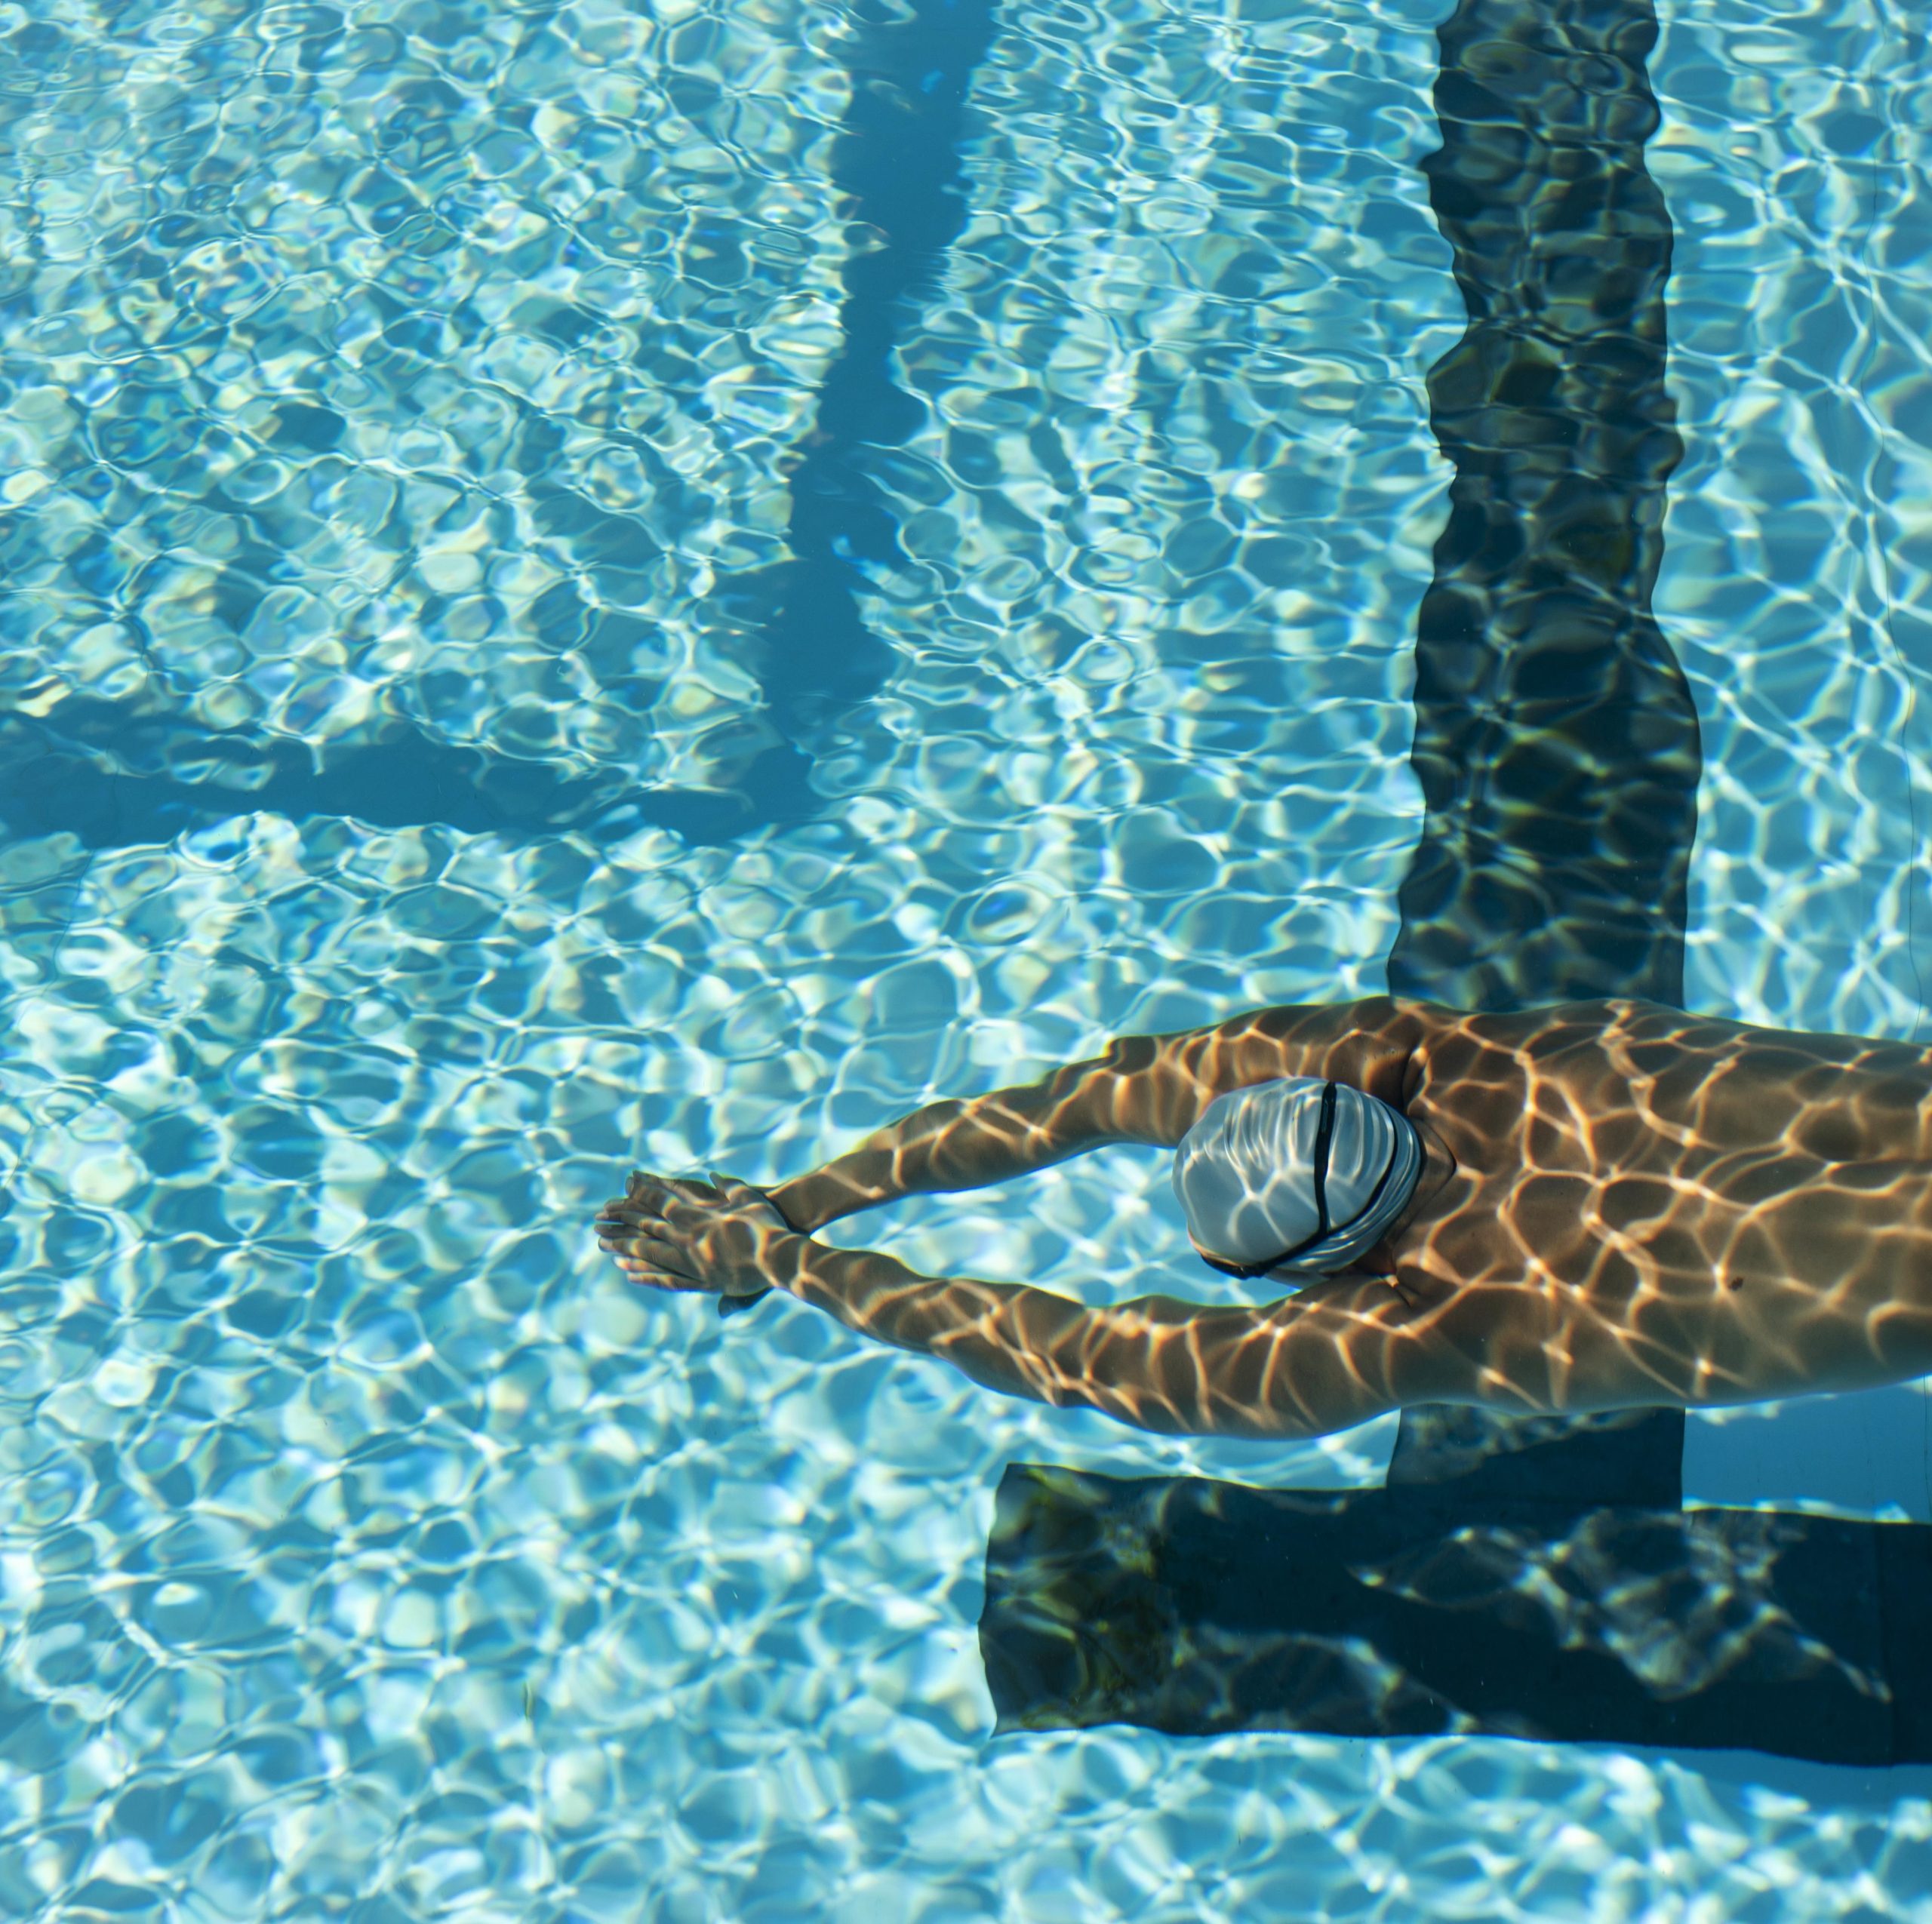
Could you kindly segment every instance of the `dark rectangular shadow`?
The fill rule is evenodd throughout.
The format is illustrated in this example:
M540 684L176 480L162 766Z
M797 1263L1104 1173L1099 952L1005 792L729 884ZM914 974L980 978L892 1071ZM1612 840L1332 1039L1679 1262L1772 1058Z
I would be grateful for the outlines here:
M742 764L717 770L712 789L650 791L632 804L639 819L669 828L690 842L715 844L819 813L823 804L808 779L812 765L883 689L894 664L894 650L867 626L860 600L869 567L891 567L903 559L894 508L877 478L877 451L902 444L922 420L921 405L900 387L894 355L968 217L959 178L970 85L995 31L995 0L863 0L851 11L845 57L852 83L849 106L830 155L830 186L844 218L869 240L852 250L843 272L842 347L826 370L817 394L812 429L791 462L787 560L721 584L716 600L742 632L743 657L758 683L761 702Z
M1660 118L1645 65L1658 31L1651 0L1463 0L1438 31L1442 60L1435 93L1443 145L1423 165L1469 317L1466 334L1429 373L1432 426L1453 470L1449 512L1418 619L1413 764L1427 806L1420 841L1399 894L1402 924L1387 964L1389 989L1469 1010L1511 1010L1609 995L1681 1002L1687 881L1702 764L1698 722L1688 686L1651 613L1667 478L1682 452L1665 378L1672 227L1643 151Z
M1035 1465L1010 1466L999 1487L980 1637L1000 1732L1126 1723L1181 1735L1271 1729L1376 1738L1478 1733L1551 1741L1757 1750L1810 1760L1871 1766L1932 1761L1932 1642L1922 1634L1925 1598L1932 1594L1932 1529L1755 1511L1684 1511L1474 1489L1459 1480L1346 1493L1260 1489L1195 1479L1118 1480Z

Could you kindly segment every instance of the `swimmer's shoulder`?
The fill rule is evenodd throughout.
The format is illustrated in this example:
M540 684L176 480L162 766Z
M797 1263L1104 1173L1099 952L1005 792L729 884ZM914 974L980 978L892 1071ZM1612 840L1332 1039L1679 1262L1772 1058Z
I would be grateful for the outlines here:
M1464 1018L1443 1005L1384 994L1334 1003L1274 1006L1258 1009L1218 1026L1211 1047L1195 1058L1210 1083L1222 1088L1287 1074L1321 1077L1362 1090L1399 1106L1418 1055Z

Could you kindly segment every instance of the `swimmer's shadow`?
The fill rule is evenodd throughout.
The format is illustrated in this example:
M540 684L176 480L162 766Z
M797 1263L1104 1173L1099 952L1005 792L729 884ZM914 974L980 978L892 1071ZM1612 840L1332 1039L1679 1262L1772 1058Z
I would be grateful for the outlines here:
M1766 1511L1681 1511L1678 1482L1683 1423L1678 1412L1635 1412L1589 1424L1505 1425L1477 1412L1409 1412L1387 1489L1340 1493L1258 1489L1195 1479L1115 1480L1039 1466L1012 1465L1000 1485L980 1640L1000 1731L1127 1723L1183 1735L1266 1729L1383 1738L1475 1732L1549 1740L1755 1750L1815 1760L1870 1765L1932 1761L1932 1650L1913 1631L1932 1593L1932 1529Z

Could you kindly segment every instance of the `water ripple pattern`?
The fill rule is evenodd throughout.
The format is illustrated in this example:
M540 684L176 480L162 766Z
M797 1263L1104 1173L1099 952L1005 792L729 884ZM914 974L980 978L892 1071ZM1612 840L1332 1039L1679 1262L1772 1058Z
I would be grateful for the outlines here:
M995 38L976 95L986 131L967 160L974 221L955 250L946 286L902 351L906 385L925 400L928 419L889 464L905 566L877 570L872 631L896 642L902 662L879 705L898 752L855 756L846 780L938 807L960 830L928 840L955 890L1027 820L1059 844L1027 878L1039 906L1002 896L1023 919L1069 896L1088 905L1086 993L1117 1025L1186 1024L1237 998L1276 997L1291 978L1377 986L1422 805L1407 766L1414 623L1448 477L1427 436L1420 371L1457 337L1462 318L1417 164L1434 137L1420 13L1203 23L1194 9L1063 8L1031 12ZM1014 973L1048 996L1066 979L1030 942ZM1319 850L1296 831L1318 814Z
M1101 1732L997 1741L973 1637L995 1483L1011 1459L1336 1486L1375 1480L1393 1426L1300 1450L1157 1441L991 1397L775 1301L731 1323L629 1292L593 1260L586 1218L630 1160L787 1172L929 1093L1010 1077L1124 1027L1377 987L1421 808L1407 767L1409 649L1447 480L1428 432L1422 374L1464 325L1423 186L1437 8L1056 2L1001 8L961 163L971 220L900 352L922 420L883 467L906 561L869 579L864 617L894 651L867 752L814 766L823 818L730 847L512 829L261 807L115 842L51 821L0 848L0 1158L7 1176L0 1366L0 1909L28 1918L787 1920L1484 1917L1925 1916L1932 1870L1929 1787L1752 1763L1473 1741L1398 1744ZM849 94L840 10L798 4L85 5L2 8L0 693L50 729L83 701L127 716L86 750L132 780L144 728L336 750L417 740L579 779L706 788L762 724L718 583L786 558L783 474L834 355L847 234L826 184ZM911 1260L1099 1294L1194 1286L1158 1162L1123 1152L888 1226Z
M672 768L743 698L746 674L712 642L701 612L713 573L775 555L786 509L774 472L833 349L840 242L823 225L819 177L844 79L799 11L776 10L774 26L691 10L424 8L402 25L382 10L235 6L202 13L136 5L20 26L2 100L18 180L5 247L8 602L0 689L45 715L72 693L328 743L407 718L443 737L527 757Z
M1927 576L1926 503L1932 498L1932 190L1928 190L1925 28L1910 12L1875 3L1816 11L1697 4L1669 10L1651 70L1664 121L1649 156L1675 226L1670 369L1687 452L1670 492L1657 609L1697 699L1707 763L1691 882L1690 1003L1758 1021L1863 1034L1922 1037L1932 986L1932 908L1924 859L1932 820L1932 587Z

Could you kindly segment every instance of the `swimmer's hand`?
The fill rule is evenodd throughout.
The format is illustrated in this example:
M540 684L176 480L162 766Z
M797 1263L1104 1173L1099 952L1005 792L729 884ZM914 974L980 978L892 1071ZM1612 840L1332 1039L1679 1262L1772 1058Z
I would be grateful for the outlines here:
M624 1196L605 1205L595 1224L600 1244L632 1280L661 1290L706 1292L718 1296L720 1315L749 1307L780 1281L780 1268L788 1249L802 1240L761 1191L715 1173L710 1182L635 1172Z

